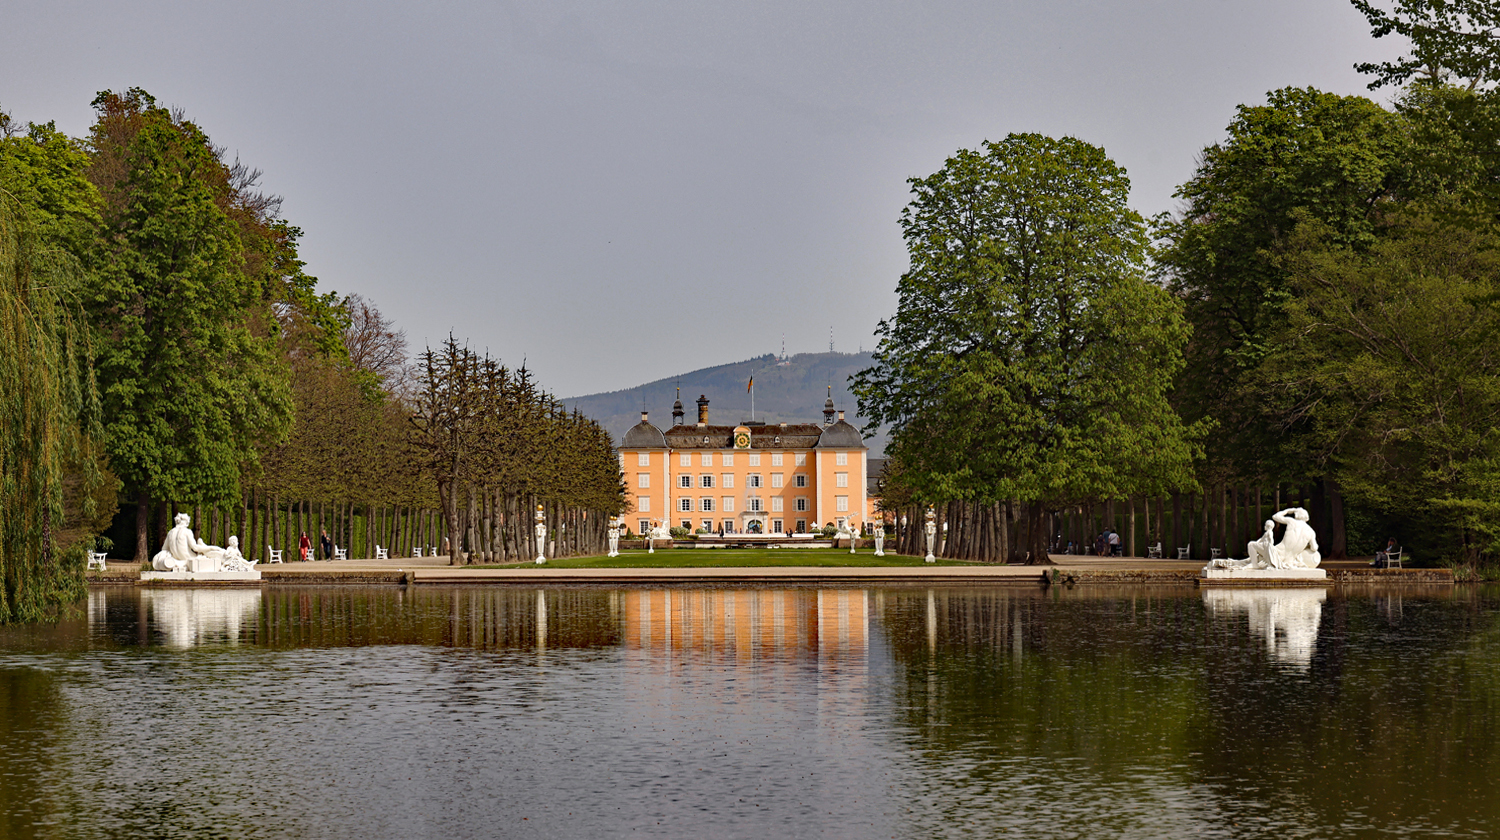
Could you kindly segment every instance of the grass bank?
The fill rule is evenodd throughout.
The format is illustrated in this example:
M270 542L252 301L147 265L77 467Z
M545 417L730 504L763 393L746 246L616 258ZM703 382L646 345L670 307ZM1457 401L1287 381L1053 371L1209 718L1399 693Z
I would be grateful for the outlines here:
M927 564L919 557L888 555L876 558L871 550L861 550L851 555L847 549L675 549L648 553L643 550L621 552L619 557L596 556L555 559L549 559L546 566L556 568L703 568L726 567L918 567L934 565L953 566L972 566L985 564L939 559L933 564ZM473 566L468 568L537 568L533 563Z

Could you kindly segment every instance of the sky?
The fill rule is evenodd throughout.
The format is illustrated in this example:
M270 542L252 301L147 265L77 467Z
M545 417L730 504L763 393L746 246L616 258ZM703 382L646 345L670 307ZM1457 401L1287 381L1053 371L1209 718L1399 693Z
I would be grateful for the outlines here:
M1238 105L1263 103L1266 91L1295 85L1373 97L1352 64L1398 56L1406 46L1394 37L1377 41L1348 0L1240 0L825 2L634 2L258 3L5 1L0 21L0 107L21 121L54 121L69 135L86 134L96 92L140 86L200 125L228 154L264 171L263 187L284 197L283 216L305 231L301 254L323 289L364 295L406 331L414 351L452 335L513 365L525 360L548 390L563 397L614 389L770 352L850 351L874 347L876 324L896 310L895 288L908 263L898 221L913 178L936 172L953 152L1016 132L1070 135L1103 147L1131 175L1133 207L1145 215L1176 209L1173 190L1191 176L1200 149L1221 139Z

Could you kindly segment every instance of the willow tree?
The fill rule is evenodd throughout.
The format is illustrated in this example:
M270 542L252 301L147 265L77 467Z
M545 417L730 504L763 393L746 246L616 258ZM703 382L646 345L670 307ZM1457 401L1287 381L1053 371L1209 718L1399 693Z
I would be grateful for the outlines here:
M96 429L98 410L87 337L77 310L78 264L72 255L41 238L26 209L3 185L6 179L0 177L0 622L36 620L83 595L83 563L79 546L59 545L58 532L63 521L63 479L70 465L92 465L89 429Z
M898 284L898 311L879 327L875 365L852 378L862 411L873 427L892 426L891 451L906 467L905 480L925 502L1019 500L1028 504L1030 562L1047 563L1047 511L1081 501L1165 492L1191 486L1192 437L1167 400L1188 333L1177 301L1146 278L1147 233L1143 219L1126 205L1129 180L1101 149L1075 139L1016 134L977 150L961 150L929 178L911 179L915 197L901 216L911 267Z

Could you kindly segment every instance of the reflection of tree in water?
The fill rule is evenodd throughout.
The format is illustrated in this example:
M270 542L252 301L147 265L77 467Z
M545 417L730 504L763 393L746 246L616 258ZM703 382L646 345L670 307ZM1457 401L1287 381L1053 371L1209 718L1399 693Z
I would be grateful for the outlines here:
M1373 598L1332 596L1323 608L1315 649L1305 669L1278 661L1262 635L1250 634L1246 620L1211 620L1197 592L1159 597L1085 591L937 593L935 654L928 650L925 592L882 592L880 622L896 663L895 706L923 777L948 810L987 799L1016 802L1055 830L1103 807L1117 816L1091 828L1137 833L1189 805L1217 826L1260 824L1270 833L1362 824L1371 830L1500 827L1500 807L1488 787L1500 769L1500 639L1493 600L1481 609L1474 598L1406 596L1398 624ZM1166 788L1173 793L1155 816L1139 808Z
M60 810L58 799L67 780L58 776L66 770L50 761L57 751L57 742L68 737L67 705L53 675L34 667L19 665L0 668L0 757L0 837L16 840L53 836L52 816Z

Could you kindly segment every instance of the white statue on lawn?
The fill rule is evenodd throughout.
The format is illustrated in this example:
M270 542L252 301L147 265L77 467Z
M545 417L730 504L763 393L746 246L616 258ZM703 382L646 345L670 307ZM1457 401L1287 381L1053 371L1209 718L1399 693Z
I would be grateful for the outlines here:
M620 522L618 517L611 516L607 533L609 550L607 556L612 558L619 556Z
M884 521L882 516L881 521L875 523L873 530L874 541L875 545L874 556L879 557L884 557L883 546L885 536L884 531Z
M1309 523L1308 511L1297 506L1278 512L1265 522L1265 531L1261 537L1247 544L1247 557L1243 559L1221 559L1210 562L1204 570L1217 569L1316 569L1322 560L1315 533ZM1279 523L1286 527L1280 543L1274 543L1274 527Z

